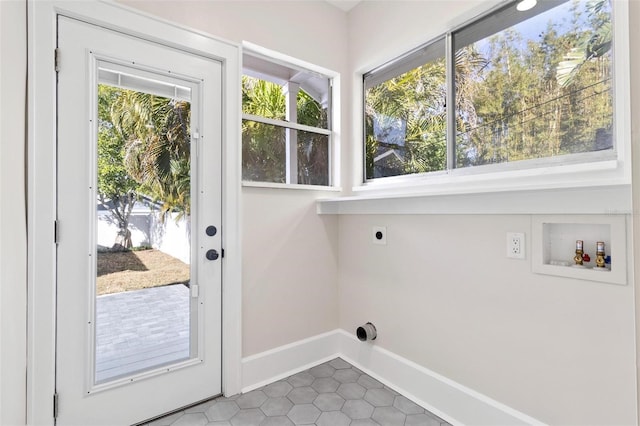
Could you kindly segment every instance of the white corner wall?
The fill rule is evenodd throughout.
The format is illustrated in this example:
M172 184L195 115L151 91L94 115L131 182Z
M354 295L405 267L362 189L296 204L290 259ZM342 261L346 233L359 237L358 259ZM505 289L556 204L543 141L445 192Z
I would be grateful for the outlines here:
M634 284L620 286L533 274L531 270L530 249L532 215L341 215L339 221L339 292L340 328L352 332L360 324L371 320L378 329L377 345L543 422L551 424L637 424ZM469 1L387 2L362 2L349 15L349 54L353 93L358 96L359 74L429 40L491 5L487 2ZM512 260L505 257L505 236L508 231L527 233L527 261ZM372 226L386 226L388 245L371 245ZM360 155L358 144L353 145L353 156ZM358 123L358 114L354 112L351 120ZM353 140L360 138L354 126Z
M25 149L26 57L26 1L0 1L0 228L0 425L19 425L25 423L26 403L26 249L25 179L24 159Z
M337 227L338 219L334 217L319 217L315 212L315 199L322 197L335 196L334 192L244 187L242 193L243 216L242 223L243 240L243 357L338 328L337 300ZM343 74L347 72L347 17L345 13L323 1L168 1L156 2L127 0L122 3L168 20L238 43L246 41ZM342 97L346 97L344 87Z

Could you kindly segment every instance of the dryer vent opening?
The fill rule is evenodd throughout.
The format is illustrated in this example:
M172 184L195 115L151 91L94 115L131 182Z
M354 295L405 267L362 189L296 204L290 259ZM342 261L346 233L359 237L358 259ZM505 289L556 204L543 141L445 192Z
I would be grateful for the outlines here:
M370 322L358 327L356 331L357 338L361 341L366 341L375 340L377 336L377 331L375 326Z

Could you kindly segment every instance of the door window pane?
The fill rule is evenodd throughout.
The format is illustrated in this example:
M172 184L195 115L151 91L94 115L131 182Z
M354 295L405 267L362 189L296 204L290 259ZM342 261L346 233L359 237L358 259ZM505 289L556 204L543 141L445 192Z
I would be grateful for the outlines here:
M192 351L191 333L192 327L190 284L191 243L190 234L191 193L190 104L185 98L189 89L180 88L181 99L175 99L106 84L98 84L97 201L96 207L97 255L95 342L95 382L100 383L190 358ZM146 81L152 88L154 81ZM117 76L120 82L126 80Z

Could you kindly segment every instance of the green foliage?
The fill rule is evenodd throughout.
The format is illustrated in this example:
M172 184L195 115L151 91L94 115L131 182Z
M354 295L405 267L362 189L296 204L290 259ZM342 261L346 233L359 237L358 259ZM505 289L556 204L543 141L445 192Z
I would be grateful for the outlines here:
M286 113L286 105L285 96L280 86L276 84L263 80L246 76L242 76L242 96L243 100L242 105L243 113L250 114L272 119L284 120Z
M119 226L119 232L113 248L126 249L131 247L130 231L128 229L130 213L137 198L139 185L128 173L124 163L126 141L113 125L111 118L111 106L120 96L120 90L109 86L99 85L98 90L98 114L97 171L98 197L103 205L108 206L113 220Z
M131 192L136 192L139 184L128 174L124 165L125 141L111 122L110 113L111 105L119 96L119 90L109 86L100 85L98 100L98 192L107 198L112 199Z
M446 110L445 106L446 94L445 62L444 58L423 65L368 90L366 94L365 116L367 160L365 165L367 179L382 175L387 176L400 174L436 171L444 169L446 156ZM395 123L404 125L404 141L375 140L374 121L382 122L390 118L395 119ZM394 151L393 156L389 155L378 165L374 165L374 158L390 149ZM401 132L396 130L396 137Z
M609 5L607 0L589 1L586 6L589 12L590 24L594 31L581 33L581 38L578 40L577 47L572 48L568 53L564 55L563 60L558 64L557 79L559 84L563 87L569 86L574 83L577 75L580 71L581 67L589 63L592 59L604 56L610 51L612 43L612 26L610 18L610 14Z
M305 125L320 128L328 128L327 115L327 110L322 108L321 104L303 90L299 90L297 97L297 123Z
M170 212L179 212L177 219L190 213L191 188L190 183L190 103L130 90L121 90L119 96L111 105L110 116L116 131L125 142L125 153L123 164L128 174L139 185L138 191L149 195L162 204L161 211L163 217Z
M98 85L98 193L102 203L110 208L112 216L120 228L118 240L115 245L124 248L131 248L130 233L128 229L129 217L134 204L142 193L161 203L162 218L169 212L180 212L176 219L190 214L190 106L188 102L174 100L150 94L103 85Z
M243 119L242 130L242 167L244 180L280 183L286 183L286 128ZM328 185L329 142L326 136L308 132L298 131L298 184ZM284 121L286 114L286 100L281 85L247 76L242 76L243 113ZM299 90L297 98L297 123L320 128L327 128L327 111L316 100L303 90Z

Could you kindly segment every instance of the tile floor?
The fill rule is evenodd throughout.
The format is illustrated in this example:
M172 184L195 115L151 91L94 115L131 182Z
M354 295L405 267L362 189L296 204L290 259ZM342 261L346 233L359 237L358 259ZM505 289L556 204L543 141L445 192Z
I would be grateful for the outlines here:
M304 425L331 426L415 426L448 426L446 422L339 358L333 360L245 394L228 398L221 397L149 423L148 426L187 426L198 425L241 426L281 426Z

